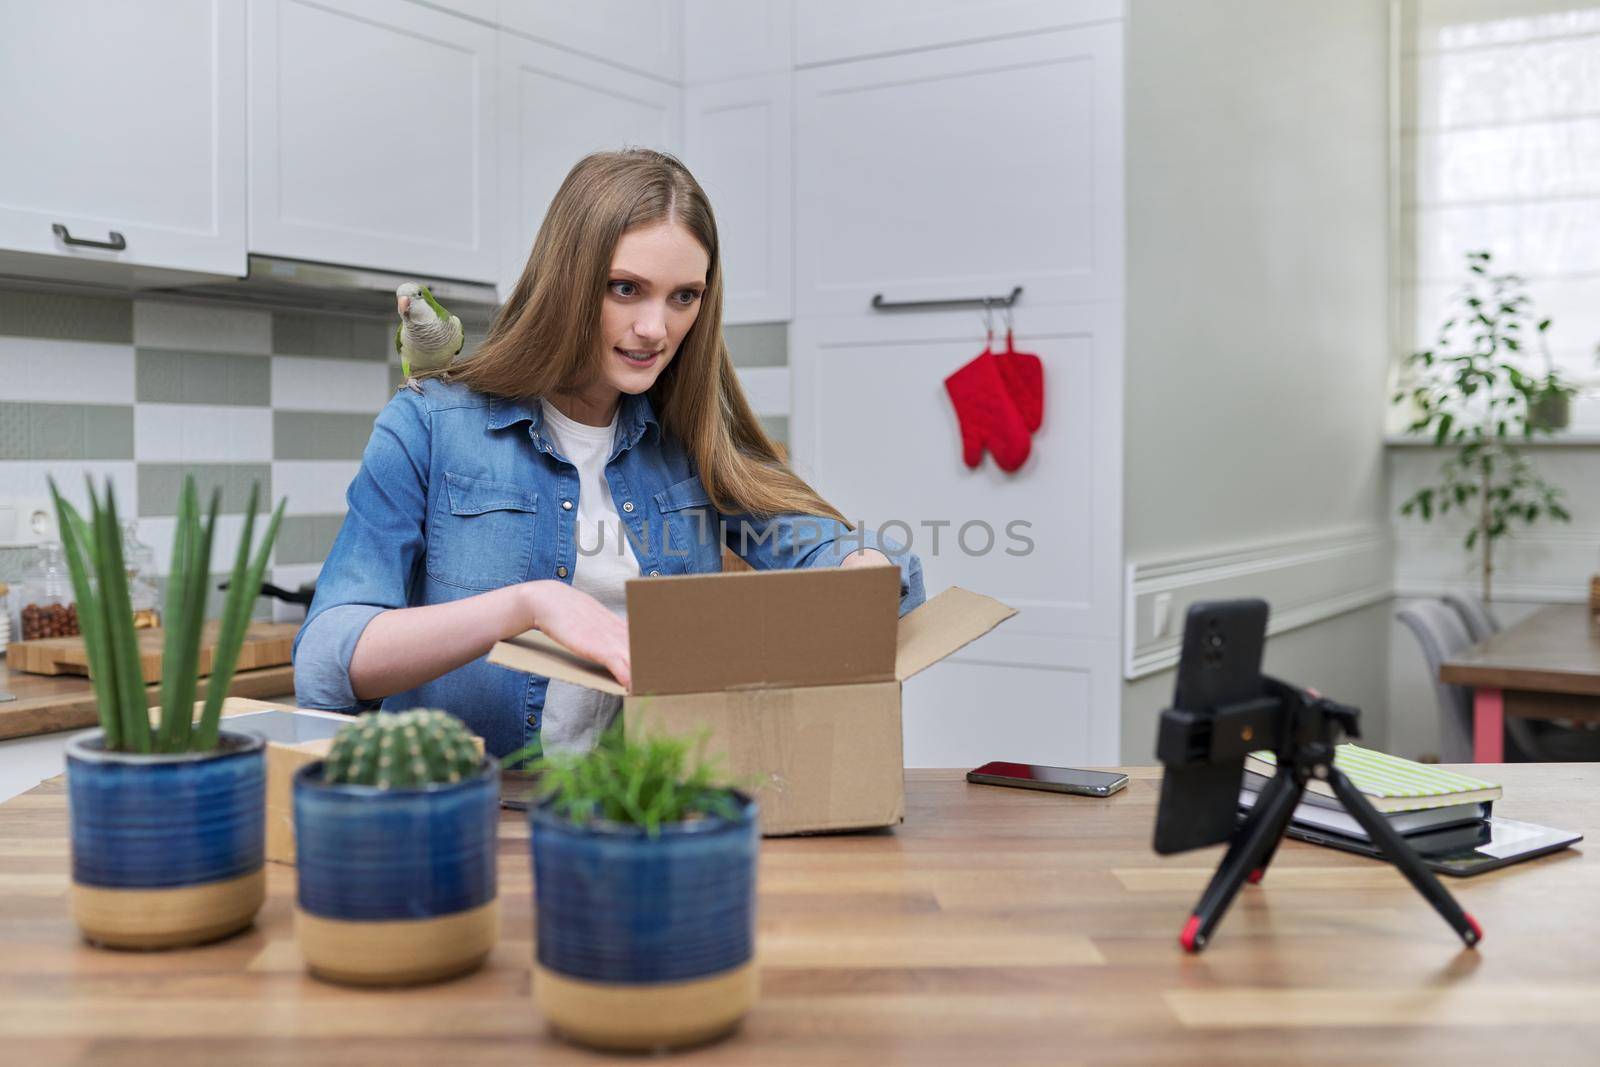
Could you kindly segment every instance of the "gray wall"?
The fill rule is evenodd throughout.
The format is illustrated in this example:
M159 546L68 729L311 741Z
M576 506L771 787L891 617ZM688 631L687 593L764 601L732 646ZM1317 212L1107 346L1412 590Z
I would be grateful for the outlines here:
M1384 0L1324 3L1313 0L1131 0L1127 34L1128 272L1125 455L1125 556L1130 563L1386 521L1383 451L1388 342L1388 15ZM1269 666L1366 708L1372 739L1382 743L1389 633L1380 604L1273 638ZM1125 686L1123 752L1130 761L1149 762L1153 712L1171 691L1170 671Z

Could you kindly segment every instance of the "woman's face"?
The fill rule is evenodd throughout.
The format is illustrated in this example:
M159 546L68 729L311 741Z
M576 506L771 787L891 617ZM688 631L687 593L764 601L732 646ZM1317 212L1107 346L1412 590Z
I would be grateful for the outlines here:
M666 221L626 231L616 245L601 313L602 361L605 384L623 393L641 394L650 388L675 355L679 345L700 312L709 264L709 255L685 226Z

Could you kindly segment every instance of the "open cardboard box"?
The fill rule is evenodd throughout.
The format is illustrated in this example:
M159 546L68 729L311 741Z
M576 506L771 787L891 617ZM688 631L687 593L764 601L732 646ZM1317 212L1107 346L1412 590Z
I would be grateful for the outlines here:
M891 567L813 569L667 577L629 581L627 596L633 690L628 693L605 668L576 656L537 630L498 643L489 653L490 662L622 696L626 735L709 733L706 750L736 782L758 781L762 831L767 836L890 826L904 819L901 683L991 630L1016 611L990 598L954 586L899 619L899 571Z

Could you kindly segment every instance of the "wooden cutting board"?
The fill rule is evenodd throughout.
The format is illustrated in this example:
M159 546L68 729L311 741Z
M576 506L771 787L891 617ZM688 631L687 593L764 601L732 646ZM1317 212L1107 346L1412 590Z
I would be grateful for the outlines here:
M10 643L5 659L10 670L45 675L88 675L88 658L82 635ZM244 671L290 663L292 642L300 624L258 622L250 624L240 650L236 671ZM161 681L163 629L137 630L144 679L147 684ZM209 676L219 623L215 621L207 624L202 636L198 671L199 676Z

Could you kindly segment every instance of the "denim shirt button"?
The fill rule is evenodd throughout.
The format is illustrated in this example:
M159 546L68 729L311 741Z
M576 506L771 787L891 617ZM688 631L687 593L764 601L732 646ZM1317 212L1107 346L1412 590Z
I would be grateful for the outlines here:
M568 574L568 568L563 565L558 567L556 572L559 578L566 578Z
M630 513L634 511L634 507L633 502L629 501L623 503L623 511Z
M561 504L563 510L571 510L573 507L573 502L570 500L563 500Z
M660 576L660 571L656 569L649 570L649 576L653 577Z

